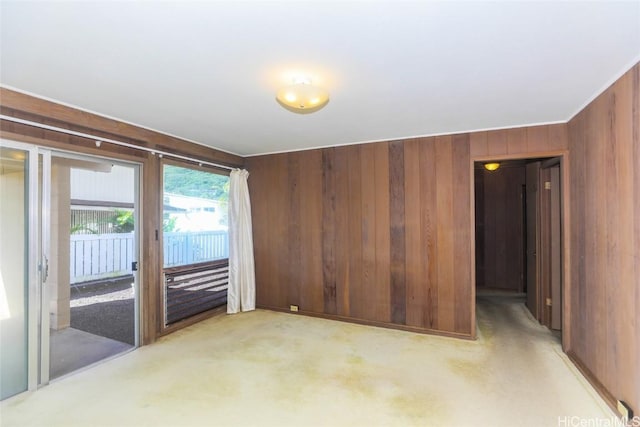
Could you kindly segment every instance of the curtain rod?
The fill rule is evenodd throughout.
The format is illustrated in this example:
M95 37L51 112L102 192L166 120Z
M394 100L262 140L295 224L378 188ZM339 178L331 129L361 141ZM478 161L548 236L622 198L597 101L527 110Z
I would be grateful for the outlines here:
M228 170L234 170L236 168L207 161L163 151L140 146L124 142L66 129L17 118L0 114L0 119L26 125L63 133L88 139L92 139L96 142L96 146L99 147L102 142L148 152L154 155L158 154L160 158L164 156L171 158L179 159L197 163L201 166L203 165L207 165Z

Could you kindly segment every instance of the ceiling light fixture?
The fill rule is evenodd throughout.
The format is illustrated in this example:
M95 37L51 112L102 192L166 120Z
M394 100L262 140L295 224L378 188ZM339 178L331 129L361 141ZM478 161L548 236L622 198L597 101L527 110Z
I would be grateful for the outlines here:
M292 112L300 114L306 114L315 112L323 108L329 102L329 95L327 91L319 87L312 85L310 78L299 78L294 80L293 84L284 87L277 92L276 99L281 106Z
M500 166L500 163L494 162L490 163L486 163L484 164L484 168L489 171L493 171L497 170Z

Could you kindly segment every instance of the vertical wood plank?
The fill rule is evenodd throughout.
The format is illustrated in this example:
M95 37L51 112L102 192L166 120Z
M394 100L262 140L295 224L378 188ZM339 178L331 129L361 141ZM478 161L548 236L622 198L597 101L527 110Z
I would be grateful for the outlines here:
M486 130L481 132L474 132L470 134L470 155L473 157L477 157L484 156L488 154L487 138L487 134Z
M289 218L289 230L288 255L293 254L300 254L303 249L301 237L301 212L300 208L303 191L300 184L300 177L301 173L300 162L300 156L293 154L287 155L288 169ZM299 265L298 259L289 259L289 280L285 286L288 287L288 304L300 305L300 291L301 283L303 279ZM269 189L265 187L264 192L265 196L269 194ZM269 252L270 248L264 248Z
M266 249L268 238L264 212L268 210L268 199L265 197L266 193L266 182L268 182L265 178L266 173L264 165L264 157L260 156L251 158L248 162L248 167L251 171L248 183L250 194L252 213L252 227L254 247L254 260L256 280L256 305L261 306L269 306L268 279L269 276L266 255Z
M516 128L514 129L509 129L507 132L507 153L515 155L522 154L527 152L527 135L526 128Z
M608 93L596 100L595 111L591 119L591 124L595 126L594 135L601 143L595 145L594 156L592 162L593 166L587 171L594 181L592 185L595 191L595 200L591 206L595 206L595 218L593 232L595 239L595 250L594 263L596 270L593 277L595 281L593 289L595 298L592 303L594 322L592 329L594 337L601 346L597 351L599 353L595 360L595 372L598 377L607 378L606 372L610 354L604 350L607 344L606 323L606 312L608 308L606 304L602 302L607 300L607 293L609 285L607 279L608 272L606 255L608 238L606 226L608 207L604 202L608 190L606 176L609 172L601 160L606 158L607 147L610 143L608 130L609 123L607 110L610 104L611 93Z
M603 234L605 238L601 256L606 264L604 298L603 323L602 327L606 348L615 349L616 343L616 334L621 332L615 330L617 315L612 308L617 305L616 310L623 308L615 302L621 300L619 292L625 285L620 282L620 255L618 251L617 226L620 220L617 198L617 192L622 184L618 179L619 166L617 155L621 148L617 136L615 108L618 98L615 89L606 99L607 103L603 107L607 113L603 140L606 144L608 149L602 151L601 165L606 165L607 173L602 175L603 185L601 196L606 206L606 212L603 216L602 223L605 229ZM615 374L617 367L610 361L617 359L619 364L622 358L617 354L606 354L607 361L603 365L603 377L614 378L614 387L619 389L621 381Z
M549 126L535 126L526 128L527 140L527 150L531 153L547 151L549 146Z
M471 219L470 193L471 169L469 135L455 135L452 142L452 164L453 230L454 257L453 261L454 269L453 281L454 291L454 328L455 332L471 334L471 312L470 305L475 303L471 298L472 285L471 276L471 238L469 226Z
M290 261L293 268L299 268L301 280L300 291L300 308L317 313L322 313L324 308L323 270L322 263L322 150L310 150L298 153L293 153L289 155L300 155L301 172L300 177L300 184L303 189L303 197L300 208L301 215L300 222L301 239L305 244L305 249L299 254L289 254Z
M282 213L282 206L288 206L286 192L288 181L287 154L280 154L269 159L269 167L263 177L271 190L271 195L266 204L266 209L264 213L270 231L266 236L265 250L262 254L265 266L263 284L264 292L260 292L267 306L278 307L284 306L288 303L287 287L279 286L280 283L288 283L289 260L276 254L268 248L278 247L285 249L288 238L288 215Z
M364 282L363 281L363 225L362 200L362 172L361 145L354 145L347 148L348 158L348 180L349 202L348 206L349 214L349 245L350 259L348 271L349 277L349 304L351 316L358 319L364 318L363 297Z
M337 314L336 278L336 260L335 256L336 234L336 221L335 223L336 199L335 168L335 148L322 149L322 195L323 199L322 235L323 284L324 306L324 313L329 314Z
M406 294L405 271L405 204L404 181L405 177L404 154L404 141L394 141L389 144L389 179L390 235L390 278L391 322L399 324L406 324Z
M572 307L586 307L585 276L585 249L583 237L586 231L584 197L586 189L586 183L584 129L583 114L570 123L572 138L577 143L571 148L571 212L573 213L571 246L572 252L572 276L575 282L571 285ZM584 326L586 322L582 311L572 310L571 317L571 339L570 348L577 354L584 355L585 330Z
M375 166L375 153L374 144L364 144L361 148L360 152L361 164L361 185L362 219L361 225L362 235L362 286L361 293L358 294L360 308L364 319L376 319L377 290L376 275L376 211L375 207L376 195Z
M404 142L404 193L412 197L404 197L405 209L405 266L406 300L406 324L412 326L425 327L425 317L423 313L426 299L425 292L428 284L424 271L425 264L422 259L425 250L422 246L421 211L421 201L422 195L420 187L420 150L418 140L413 139Z
M428 327L434 329L440 329L439 316L439 283L438 272L439 254L438 239L439 231L438 227L437 190L438 186L437 177L436 138L428 138L420 142L420 178L421 200L421 223L422 245L422 262L426 269L426 288L423 314L424 318L423 323Z
M595 226L596 211L595 207L599 204L597 198L598 196L594 190L594 174L588 172L593 170L597 166L595 160L598 157L594 150L593 144L587 143L586 136L591 134L593 127L590 122L591 113L587 112L584 125L585 141L584 150L585 162L583 171L585 175L585 186L588 190L584 193L583 201L585 228L590 231L585 234L583 243L585 251L584 262L587 266L595 265L598 254L596 243L595 235L592 231ZM598 286L593 270L584 276L585 301L584 310L582 312L584 325L593 325L595 317L593 312L597 303L597 295L594 295L592 290ZM587 350L581 355L585 364L595 373L595 361L596 351L592 350ZM592 332L585 329L584 341L583 346L587 349L592 349L598 345L596 335Z
M283 211L282 207L287 206L288 172L288 157L285 153L270 159L274 167L269 168L269 174L267 178L270 183L271 195L269 202L267 216L271 231L268 235L268 247L272 248L276 247L281 249L282 253L277 254L276 251L266 251L266 263L269 267L269 287L270 291L269 304L275 307L283 307L288 305L288 287L278 285L290 282L289 274L291 262L288 251L289 237L289 225L288 210Z
M142 184L145 191L150 191L151 195L147 194L143 202L144 218L142 225L145 259L152 262L142 262L142 267L145 279L141 284L143 314L146 310L146 316L141 321L143 345L154 342L164 323L163 314L162 299L158 287L151 285L162 281L159 265L152 261L163 259L159 240L155 240L155 231L157 224L162 222L157 208L161 205L161 189L163 185L161 180L162 174L159 159L155 156L149 156L142 171Z
M548 146L547 146L549 150L563 150L568 148L568 136L567 129L568 129L566 124L557 124L553 125L549 125L548 128Z
M267 213L269 210L269 201L264 195L266 179L268 173L264 164L263 156L259 156L251 159L248 165L251 171L251 179L249 183L252 205L252 224L254 243L254 248L256 280L256 304L262 306L269 306L271 297L268 292L270 280L270 271L271 267L268 263L267 253L266 248L269 242L269 237L266 231L267 228L265 223L268 219Z
M507 154L508 150L507 145L507 130L496 130L487 132L487 155L502 155Z
M454 276L453 219L453 187L452 178L453 174L452 139L449 135L445 137L436 137L435 150L436 154L437 186L436 192L437 202L437 224L438 234L437 238L438 254L437 274L438 286L438 310L437 314L440 329L447 331L454 331L455 327L454 311L455 297L453 280Z
M390 280L390 218L389 206L390 202L389 195L389 143L374 143L374 158L375 170L374 174L375 186L375 263L374 267L375 275L374 280L376 292L374 320L385 322L391 321Z
M349 235L350 231L349 222L349 185L348 154L349 152L347 147L336 147L334 161L335 171L335 236L336 286L336 306L337 314L348 317L350 316L350 280L349 271L352 254L350 250L350 246Z

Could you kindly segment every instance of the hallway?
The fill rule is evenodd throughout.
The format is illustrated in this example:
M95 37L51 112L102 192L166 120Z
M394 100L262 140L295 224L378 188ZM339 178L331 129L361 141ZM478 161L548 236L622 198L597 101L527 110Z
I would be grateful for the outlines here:
M509 426L557 426L564 417L579 417L587 419L611 419L614 415L562 352L557 338L530 317L521 298L502 296L480 296L477 307L479 332L476 342L377 328L262 310L231 316L219 316L192 326L109 362L60 380L37 392L24 394L2 403L2 426L76 426L91 425L118 426L285 425L368 426L376 425Z

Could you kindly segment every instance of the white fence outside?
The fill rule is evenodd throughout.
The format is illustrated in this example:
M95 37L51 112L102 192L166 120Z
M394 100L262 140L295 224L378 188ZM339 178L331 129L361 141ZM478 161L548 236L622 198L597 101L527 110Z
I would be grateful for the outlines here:
M84 235L71 235L70 250L70 283L77 283L132 274L132 262L135 261L133 233L116 233L112 234ZM164 233L164 266L169 267L228 258L228 231L206 231L204 232L170 232Z
M228 258L228 233L225 229L221 231L179 232L167 232L163 233L163 241L164 267L170 267Z

